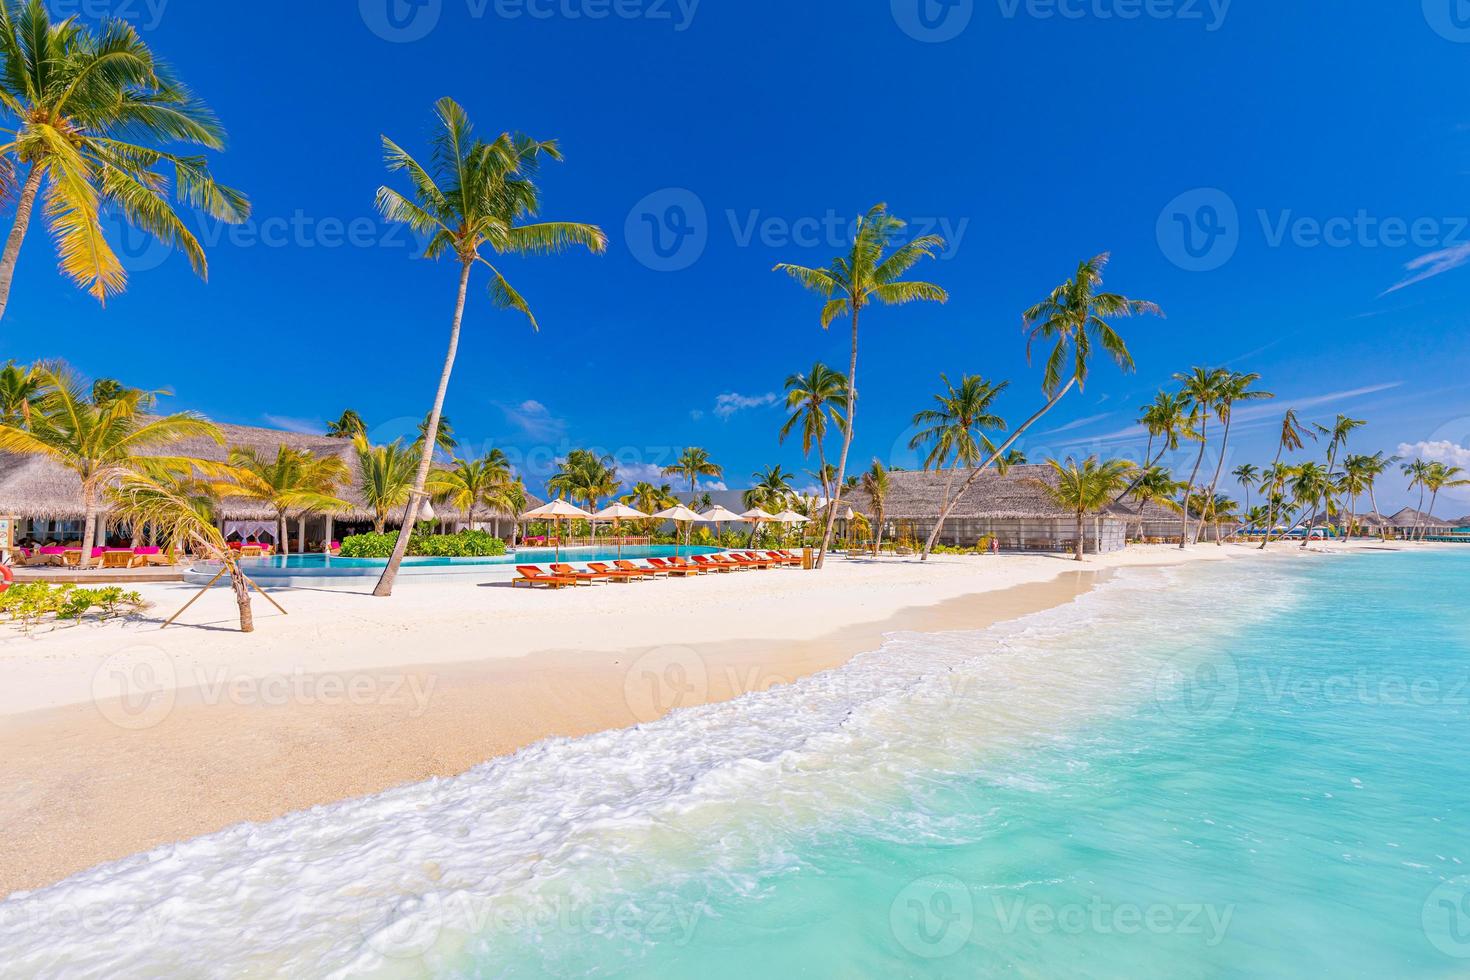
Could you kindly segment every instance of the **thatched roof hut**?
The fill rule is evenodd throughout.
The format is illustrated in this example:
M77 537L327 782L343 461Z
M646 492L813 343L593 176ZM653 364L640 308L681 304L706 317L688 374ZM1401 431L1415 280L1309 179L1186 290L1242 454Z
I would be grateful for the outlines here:
M324 456L337 456L346 463L350 478L335 494L351 506L328 516L343 522L370 522L374 516L359 494L360 471L352 443L347 440L259 427L219 424L226 442L222 446L207 438L184 439L150 453L226 462L231 448L251 448L265 456L273 456L282 445ZM80 481L75 473L46 456L0 454L0 514L43 520L75 520L84 517ZM229 521L274 521L275 513L261 502L236 498L221 500L218 516ZM466 520L467 516L448 507L435 505L436 514L444 521ZM476 520L510 519L509 514L477 509ZM402 521L402 508L390 515L390 522ZM539 506L533 499L527 508Z
M1051 467L1042 465L1012 466L1005 477L992 469L980 475L953 512L951 520L1016 520L1069 518L1074 515L1056 504L1035 480L1055 484L1055 475ZM954 476L952 488L948 471L894 471L889 474L890 488L884 503L885 520L933 522L942 509L946 494L956 492L970 474L963 470ZM845 504L868 516L873 516L872 502L862 489L843 493Z
M1433 530L1447 530L1454 529L1457 525L1430 515L1411 507L1406 507L1387 519L1388 525L1395 529L1416 529L1423 528Z

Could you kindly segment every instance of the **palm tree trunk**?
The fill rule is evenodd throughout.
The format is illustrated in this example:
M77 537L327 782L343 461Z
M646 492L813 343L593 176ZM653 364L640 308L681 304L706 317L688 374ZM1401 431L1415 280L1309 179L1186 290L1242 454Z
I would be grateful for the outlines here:
M406 507L404 521L396 540L394 550L373 593L377 597L391 596L396 576L404 558L423 497L425 487L432 463L443 406L456 356L471 269L471 262L462 262L462 267L448 348L425 434L424 444L412 494Z
M1376 493L1374 485L1371 481L1369 487L1370 501L1372 506L1376 524L1380 532L1381 540L1387 543L1388 539L1387 527L1383 523L1376 500Z
M1284 447L1284 442L1279 441L1277 453L1271 469L1273 479L1271 490L1268 494L1268 521L1261 546L1258 550L1265 551L1270 542L1276 515L1276 506L1275 481Z
M1432 520L1433 518L1433 512L1437 503L1438 488L1431 495L1430 507L1427 513L1427 517ZM1429 520L1423 522L1423 530L1420 537L1421 541L1427 540L1429 528Z
M228 565L231 584L237 604L239 617L240 631L245 633L254 632L253 615L248 585L243 574L234 562L230 561Z
M1216 517L1213 511L1214 501L1227 452L1233 413L1227 409L1225 416L1224 429L1216 469L1207 495L1211 503L1211 516ZM1218 521L1216 521L1215 532L1217 544L1219 541L1219 534ZM1196 538L1202 537L1203 531L1203 525Z
M875 517L877 524L875 529L874 546L874 554L875 558L879 557L881 553L881 545L883 536L884 520L884 514L881 505L875 508Z
M1075 556L1074 560L1080 562L1084 561L1085 549L1085 512L1080 510L1076 514L1076 529Z
M12 286L19 255L30 221L42 178L42 169L34 164L28 175L18 200L15 220L4 249L0 256L0 320L4 316Z
M291 552L289 533L289 527L285 511L280 511L277 518L278 552L283 556L288 556Z
M1420 483L1420 495L1416 511L1416 522L1419 528L1423 528L1423 505L1425 493L1424 485ZM1417 541L1419 536L1418 531L1410 531L1410 541Z
M1313 500L1313 508L1310 520L1306 526L1301 549L1306 550L1309 545L1312 533L1318 520L1321 504L1321 499L1320 497Z
M1208 414L1203 414L1200 432L1201 442L1200 449L1186 489L1183 502L1181 539L1179 549L1185 550L1189 536L1189 514L1190 500L1207 446Z
M79 564L83 567L90 566L92 559L92 554L96 538L97 512L95 506L95 489L90 485L84 482L83 490L84 529L81 548L82 552Z
M857 371L860 305L855 296L852 301L850 367L848 376L847 409L844 430L843 448L839 459L838 470L832 492L829 496L829 516L816 566L820 571L824 566L825 558L830 546L846 477L846 468L855 430L855 413L857 386Z
M927 560L937 541L940 529L957 505L981 474L1006 454L1019 438L1023 434L1057 405L1060 401L1077 383L1075 375L1036 413L1012 433L1011 437L1003 444L983 463L972 471L970 475L950 501L927 541L920 560Z

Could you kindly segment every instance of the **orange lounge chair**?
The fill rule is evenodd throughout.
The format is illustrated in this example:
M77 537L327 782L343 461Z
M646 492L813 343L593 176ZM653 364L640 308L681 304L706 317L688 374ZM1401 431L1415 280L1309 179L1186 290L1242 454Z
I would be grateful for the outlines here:
M559 576L573 579L580 583L592 584L600 580L612 579L616 577L606 571L600 571L595 568L591 571L582 572L575 569L570 564L558 563L550 566L553 573Z
M697 566L710 571L715 571L725 573L735 571L738 567L731 563L716 561L712 556L704 555L692 556L694 562Z
M655 569L669 575L676 575L682 577L698 576L707 570L691 565L676 565L664 558L648 558L649 565Z
M661 574L668 574L667 571L638 565L630 561L620 559L613 562L618 569L629 574L651 578L655 578Z
M740 556L728 553L712 556L716 562L727 564L737 568L750 569L761 569L770 568L769 564L753 562Z
M517 566L517 571L521 577L512 580L512 586L525 584L533 588L538 584L553 588L577 585L577 579L549 574L536 566Z
M615 569L605 563L590 563L589 567L598 572L607 576L611 580L627 582L653 577L652 573L645 570L640 570L635 567L631 570L623 569Z
M702 574L714 571L718 571L720 569L692 563L681 556L675 556L663 560L672 566L678 568L690 570L697 574Z
M755 552L747 552L734 553L733 557L737 560L743 560L751 562L763 568L768 568L779 567L781 563L777 560L768 557Z
M765 553L767 558L783 566L799 567L802 563L801 557L787 555L777 551L769 551Z

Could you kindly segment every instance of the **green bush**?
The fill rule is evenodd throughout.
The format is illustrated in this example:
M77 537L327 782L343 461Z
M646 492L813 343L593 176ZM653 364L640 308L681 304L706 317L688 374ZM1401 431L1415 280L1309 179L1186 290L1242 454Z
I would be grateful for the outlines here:
M89 611L95 608L101 610L101 619L107 619L118 614L126 607L136 610L145 605L140 593L113 586L98 588L78 588L72 585L52 585L41 582L13 585L0 596L0 615L28 630L48 616L72 620L79 624Z
M416 533L410 538L408 555L418 557L486 557L503 555L507 552L505 542L484 531L465 531L451 535L435 535ZM383 534L374 533L351 536L343 540L340 555L345 558L384 559L390 558L397 539L397 531Z

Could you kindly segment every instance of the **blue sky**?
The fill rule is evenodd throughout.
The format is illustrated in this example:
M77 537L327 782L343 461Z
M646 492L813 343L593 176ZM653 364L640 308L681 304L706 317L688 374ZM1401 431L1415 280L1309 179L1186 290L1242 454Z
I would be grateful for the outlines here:
M598 222L610 236L609 252L506 260L504 270L537 310L542 332L491 306L477 281L447 408L463 440L506 447L535 476L570 446L614 452L634 479L691 443L709 448L735 487L769 462L806 470L796 445L777 445L782 379L818 360L845 367L846 333L819 329L817 299L770 270L778 260L821 265L840 250L842 223L878 201L951 240L944 258L919 270L952 293L948 305L871 310L864 322L856 460L911 464L906 421L930 399L941 371L1012 380L1000 410L1019 421L1039 405L1039 370L1025 361L1019 314L1093 253L1112 251L1108 287L1162 304L1169 317L1122 324L1139 366L1126 378L1106 363L1024 442L1029 455L1139 452L1135 412L1174 373L1202 363L1260 372L1279 400L1244 410L1228 464L1269 461L1273 420L1288 404L1324 420L1340 410L1372 421L1353 444L1363 450L1424 444L1445 458L1470 463L1470 357L1464 340L1470 279L1470 34L1447 1L1318 5L1185 0L819 0L796 4L771 0L366 0L325 4L254 3L248 13L186 0L59 0L128 17L222 117L232 138L215 174L251 194L256 216L245 228L202 227L212 271L205 285L182 260L130 242L131 287L105 309L58 277L52 245L38 228L25 247L5 331L8 358L65 357L85 373L174 390L170 403L234 422L311 428L353 406L386 436L426 411L442 357L455 270L414 258L411 239L374 218L373 192L384 180L378 134L423 152L434 99L455 96L487 135L507 128L561 141L567 160L544 174L545 216ZM1470 509L1470 496L1439 507L1451 516ZM1407 500L1395 479L1383 504Z

